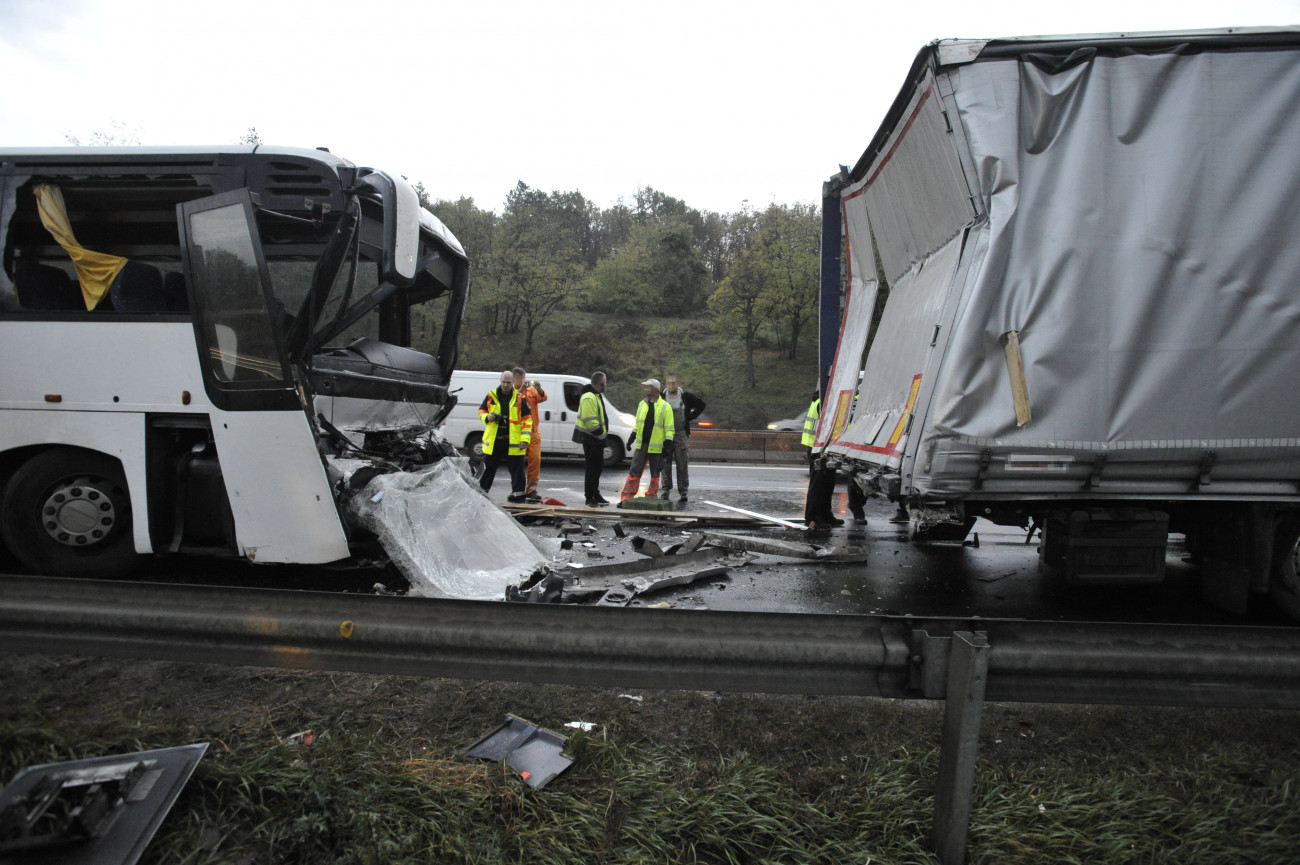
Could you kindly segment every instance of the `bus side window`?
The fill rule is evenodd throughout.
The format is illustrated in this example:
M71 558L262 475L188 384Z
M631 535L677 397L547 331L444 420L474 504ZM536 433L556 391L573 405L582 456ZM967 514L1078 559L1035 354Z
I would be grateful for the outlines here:
M23 308L31 310L76 310L85 311L85 304L79 284L59 267L27 261L18 261L15 266L15 287L19 301Z

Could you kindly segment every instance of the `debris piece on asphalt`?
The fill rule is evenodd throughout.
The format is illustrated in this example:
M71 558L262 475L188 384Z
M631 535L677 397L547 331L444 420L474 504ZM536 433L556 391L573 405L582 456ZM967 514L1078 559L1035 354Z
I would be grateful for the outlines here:
M679 547L678 554L686 554L696 551L705 542L705 537L703 533L695 532L690 535Z
M568 741L567 737L536 725L512 714L507 714L505 723L462 752L464 756L503 762L531 787L536 789L544 786L573 764L574 760L563 752Z
M826 562L856 562L865 561L867 557L867 548L858 546L826 547L807 543L710 532L703 532L704 538L710 543L728 549L770 554L805 559L813 559Z
M504 598L509 601L532 603L555 603L561 601L565 586L563 577L556 574L547 574L540 579L526 582L520 586L508 586Z
M643 555L655 558L662 557L666 554L661 547L655 542L639 535L634 537L631 542L633 549L637 552Z
M654 498L637 497L620 501L617 506L621 510L659 511L659 512L676 510L671 500Z
M632 593L626 589L612 588L604 592L597 602L597 606L617 606L622 607L628 605L632 598Z
M615 535L619 538L624 538L626 534L624 527L622 523L616 523L613 528Z
M649 594L666 588L694 583L709 577L722 576L728 573L732 568L743 566L751 559L742 553L732 552L717 559L711 564L690 564L679 562L661 570L623 580L623 585L632 590L635 595ZM665 559L670 562L678 556Z
M803 530L806 527L802 524L789 521L711 501L706 500L704 504L734 512L757 519L795 529Z

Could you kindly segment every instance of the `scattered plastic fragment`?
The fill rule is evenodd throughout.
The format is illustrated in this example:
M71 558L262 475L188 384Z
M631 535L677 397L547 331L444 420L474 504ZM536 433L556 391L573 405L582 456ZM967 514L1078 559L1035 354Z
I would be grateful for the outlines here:
M544 786L568 768L575 761L562 752L568 741L567 737L536 725L512 714L507 714L505 723L462 752L464 756L503 762L534 790Z
M137 862L183 789L209 745L205 742L172 748L27 767L18 772L0 794L0 858L1 862L90 863L97 865L130 865Z
M596 724L592 722L572 721L565 723L565 727L579 730L583 732L591 732L596 726Z
M305 730L290 735L281 740L281 743L287 746L300 745L310 745L314 744L315 736L313 730Z

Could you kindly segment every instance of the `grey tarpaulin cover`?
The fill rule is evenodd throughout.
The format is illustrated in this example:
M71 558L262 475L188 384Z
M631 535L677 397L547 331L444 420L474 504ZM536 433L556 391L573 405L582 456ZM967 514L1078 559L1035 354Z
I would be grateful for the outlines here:
M377 475L349 504L362 526L375 533L387 553L411 583L413 592L428 596L499 601L504 595L506 586L528 576L549 561L525 530L489 499L469 473L466 459L446 458L421 471Z
M936 44L923 51L890 116L840 194L849 251L851 297L818 440L829 451L901 474L907 491L948 496L1078 491L1101 454L1110 491L1192 495L1207 459L1214 459L1214 493L1297 495L1300 475L1300 401L1291 398L1300 372L1300 38L1296 31L1210 32L1140 37L1081 37ZM860 339L872 316L875 291L877 254L890 291L855 409L851 398L862 365ZM1008 344L1018 339L1031 420L1018 425Z

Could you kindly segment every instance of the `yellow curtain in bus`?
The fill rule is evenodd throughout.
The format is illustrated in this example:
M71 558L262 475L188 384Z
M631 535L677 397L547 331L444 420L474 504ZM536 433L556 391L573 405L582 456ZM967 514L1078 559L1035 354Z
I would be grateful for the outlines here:
M88 310L94 309L108 292L113 281L127 262L126 258L92 251L81 247L77 242L68 219L65 202L59 187L42 183L34 189L41 221L54 238L68 253L77 272L84 301Z

